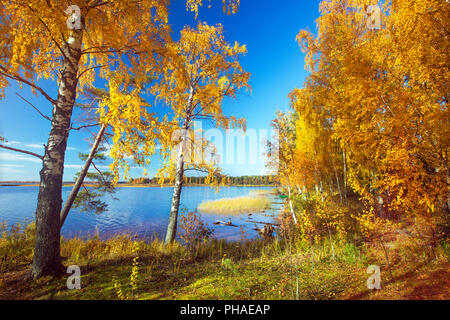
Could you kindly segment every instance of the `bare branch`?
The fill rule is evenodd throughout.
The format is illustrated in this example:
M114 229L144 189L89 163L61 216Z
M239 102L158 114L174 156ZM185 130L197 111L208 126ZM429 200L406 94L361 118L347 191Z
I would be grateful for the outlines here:
M76 130L78 131L84 128L88 128L98 126L101 124L99 123L94 123L96 124L84 125L78 127L74 127L72 126L67 130Z
M48 95L43 89L35 84L16 74L12 74L8 73L7 69L2 66L0 66L0 75L4 75L6 77L10 78L10 79L22 82L32 87L38 91L49 101L53 104L56 104L56 100L55 100Z
M105 67L105 65L101 65L93 67L87 69L80 73L77 77L79 80L82 76L82 75L91 70L99 68Z
M47 116L43 114L40 110L18 93L16 91L16 95L18 96L26 102L37 111L40 115L46 119L46 120L51 121L51 119Z
M83 55L88 54L106 54L123 53L130 52L134 53L138 53L138 51L135 51L136 44L128 44L116 49L112 49L108 47L104 46L100 46L87 48L83 50L82 50L81 54Z
M38 154L28 151L20 149L10 147L2 145L0 145L0 148L8 149L9 150L26 154L31 155L37 157L42 160L43 160L44 157Z
M104 177L103 173L99 170L93 161L91 163L95 169L99 174L101 178L103 183L106 185L108 185L108 183Z
M83 182L82 186L84 190L85 190L89 197L91 197L91 195L87 188L85 186Z

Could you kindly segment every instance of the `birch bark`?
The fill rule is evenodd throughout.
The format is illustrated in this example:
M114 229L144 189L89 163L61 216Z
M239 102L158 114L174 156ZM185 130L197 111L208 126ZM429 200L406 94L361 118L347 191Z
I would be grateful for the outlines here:
M53 107L53 114L51 128L43 160L43 167L40 173L40 185L36 215L36 235L34 256L31 271L34 278L46 275L59 275L63 270L60 253L60 215L62 203L62 189L64 166L64 161L73 107L76 97L76 89L78 81L77 75L81 53L83 30L71 30L68 41L63 46L63 66L59 81L59 87L57 99Z

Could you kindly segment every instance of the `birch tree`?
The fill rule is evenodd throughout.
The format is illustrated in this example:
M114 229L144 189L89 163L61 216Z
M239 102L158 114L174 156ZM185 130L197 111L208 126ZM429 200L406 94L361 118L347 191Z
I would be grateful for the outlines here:
M287 190L288 194L287 201L289 205L289 211L295 224L297 224L297 219L293 202L295 181L296 177L295 163L294 159L295 153L295 128L290 119L294 115L291 113L287 114L277 110L276 119L272 120L271 125L278 134L278 140L273 142L267 141L268 159L266 166L273 170L280 184Z
M93 84L97 76L107 78L114 70L121 74L125 83L129 74L141 74L150 72L153 56L168 33L167 20L167 9L165 1L117 1L113 2L99 1L50 1L28 0L26 1L5 1L0 7L0 96L4 97L6 86L12 81L27 85L35 92L44 96L52 107L51 128L43 159L43 165L40 175L40 185L36 215L36 239L32 271L34 277L57 274L63 271L60 255L60 233L61 191L66 147L71 125L72 110L78 91ZM56 97L40 86L38 79L55 80ZM126 56L128 63L123 62Z
M36 215L36 240L32 270L33 277L58 274L63 271L60 255L60 230L61 192L65 153L70 127L73 107L78 91L91 86L98 77L107 79L112 76L126 88L132 74L138 87L152 72L152 67L159 62L157 57L164 53L160 51L169 34L168 17L169 0L131 1L76 0L72 1L11 0L2 2L0 6L0 98L5 96L5 89L11 81L27 86L44 97L52 107L51 127L43 158L43 167L40 173L40 185ZM55 80L55 87L58 93L55 97L39 85L39 79ZM229 14L236 12L240 0L223 0L224 10ZM198 0L186 0L187 9L196 13L202 2Z
M249 88L248 82L250 74L244 71L239 62L239 58L246 53L246 48L237 43L230 45L224 39L223 28L220 24L216 26L209 26L203 23L199 23L196 29L185 27L181 32L180 40L168 48L169 55L162 65L164 67L160 72L162 76L152 89L155 96L171 110L171 133L166 135L162 141L161 152L165 161L157 176L162 178L166 176L174 183L174 187L169 222L165 242L170 243L175 239L182 187L185 170L198 170L203 172L207 175L206 184L217 184L220 171L215 160L208 156L214 153L214 148L201 137L201 132L193 132L194 121L208 120L211 124L217 128L227 129L233 127L245 128L245 120L225 115L222 109L222 102L226 97L235 98L238 91L243 88ZM207 153L199 156L194 152Z
M323 119L323 114L328 118L331 138L338 143L342 156L342 166L335 160L335 168L341 167L346 178L344 188L349 187L367 201L374 213L378 207L379 216L390 218L389 210L394 213L392 217L404 215L419 215L430 217L450 208L449 167L450 116L447 105L448 101L449 61L448 57L450 20L448 19L450 8L446 1L425 0L421 1L409 0L383 1L379 2L381 20L380 29L368 28L367 11L370 1L362 0L347 1L333 0L321 2L316 35L303 29L296 37L306 55L306 64L310 72L301 96L310 98L313 102L305 104L309 110L301 103L296 104L296 109L301 115L310 114Z

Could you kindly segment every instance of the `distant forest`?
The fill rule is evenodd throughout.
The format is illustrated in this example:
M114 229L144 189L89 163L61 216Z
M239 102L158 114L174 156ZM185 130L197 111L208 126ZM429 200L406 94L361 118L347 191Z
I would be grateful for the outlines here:
M225 185L246 185L250 186L261 185L274 185L275 183L274 179L272 175L264 175L262 176L241 176L235 177L227 176L223 177ZM134 184L159 184L158 178L146 178L142 177L140 178L131 178L127 183ZM184 184L189 185L206 185L206 177L184 177Z

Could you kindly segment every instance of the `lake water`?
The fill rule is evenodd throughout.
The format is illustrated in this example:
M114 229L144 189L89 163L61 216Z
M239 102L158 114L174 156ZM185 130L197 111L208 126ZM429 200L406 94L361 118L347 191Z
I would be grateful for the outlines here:
M160 239L164 239L169 217L172 193L173 187L148 187L144 188L120 187L114 196L120 200L114 200L107 196L102 200L108 203L108 211L98 215L91 213L81 212L77 209L72 209L67 218L61 232L64 237L68 238L76 236L83 238L93 235L98 230L100 238L104 239L123 232L137 235L141 238L149 239L156 236ZM0 221L5 221L10 225L16 223L27 223L34 221L39 187L11 186L0 186ZM257 225L249 221L273 222L273 217L278 214L280 206L275 200L272 208L262 213L254 214L250 217L246 214L229 218L220 215L200 214L202 220L215 230L214 236L221 239L236 240L240 239L240 228L212 224L215 220L229 221L238 226L242 225L247 234L247 238L253 238L257 236L257 232L252 229ZM203 187L183 187L180 208L184 207L191 211L195 210L202 201L243 196L248 195L250 191L255 190L271 189L271 187L220 187L218 194L214 188ZM63 200L67 197L72 187L63 187ZM257 227L263 227L259 223Z

